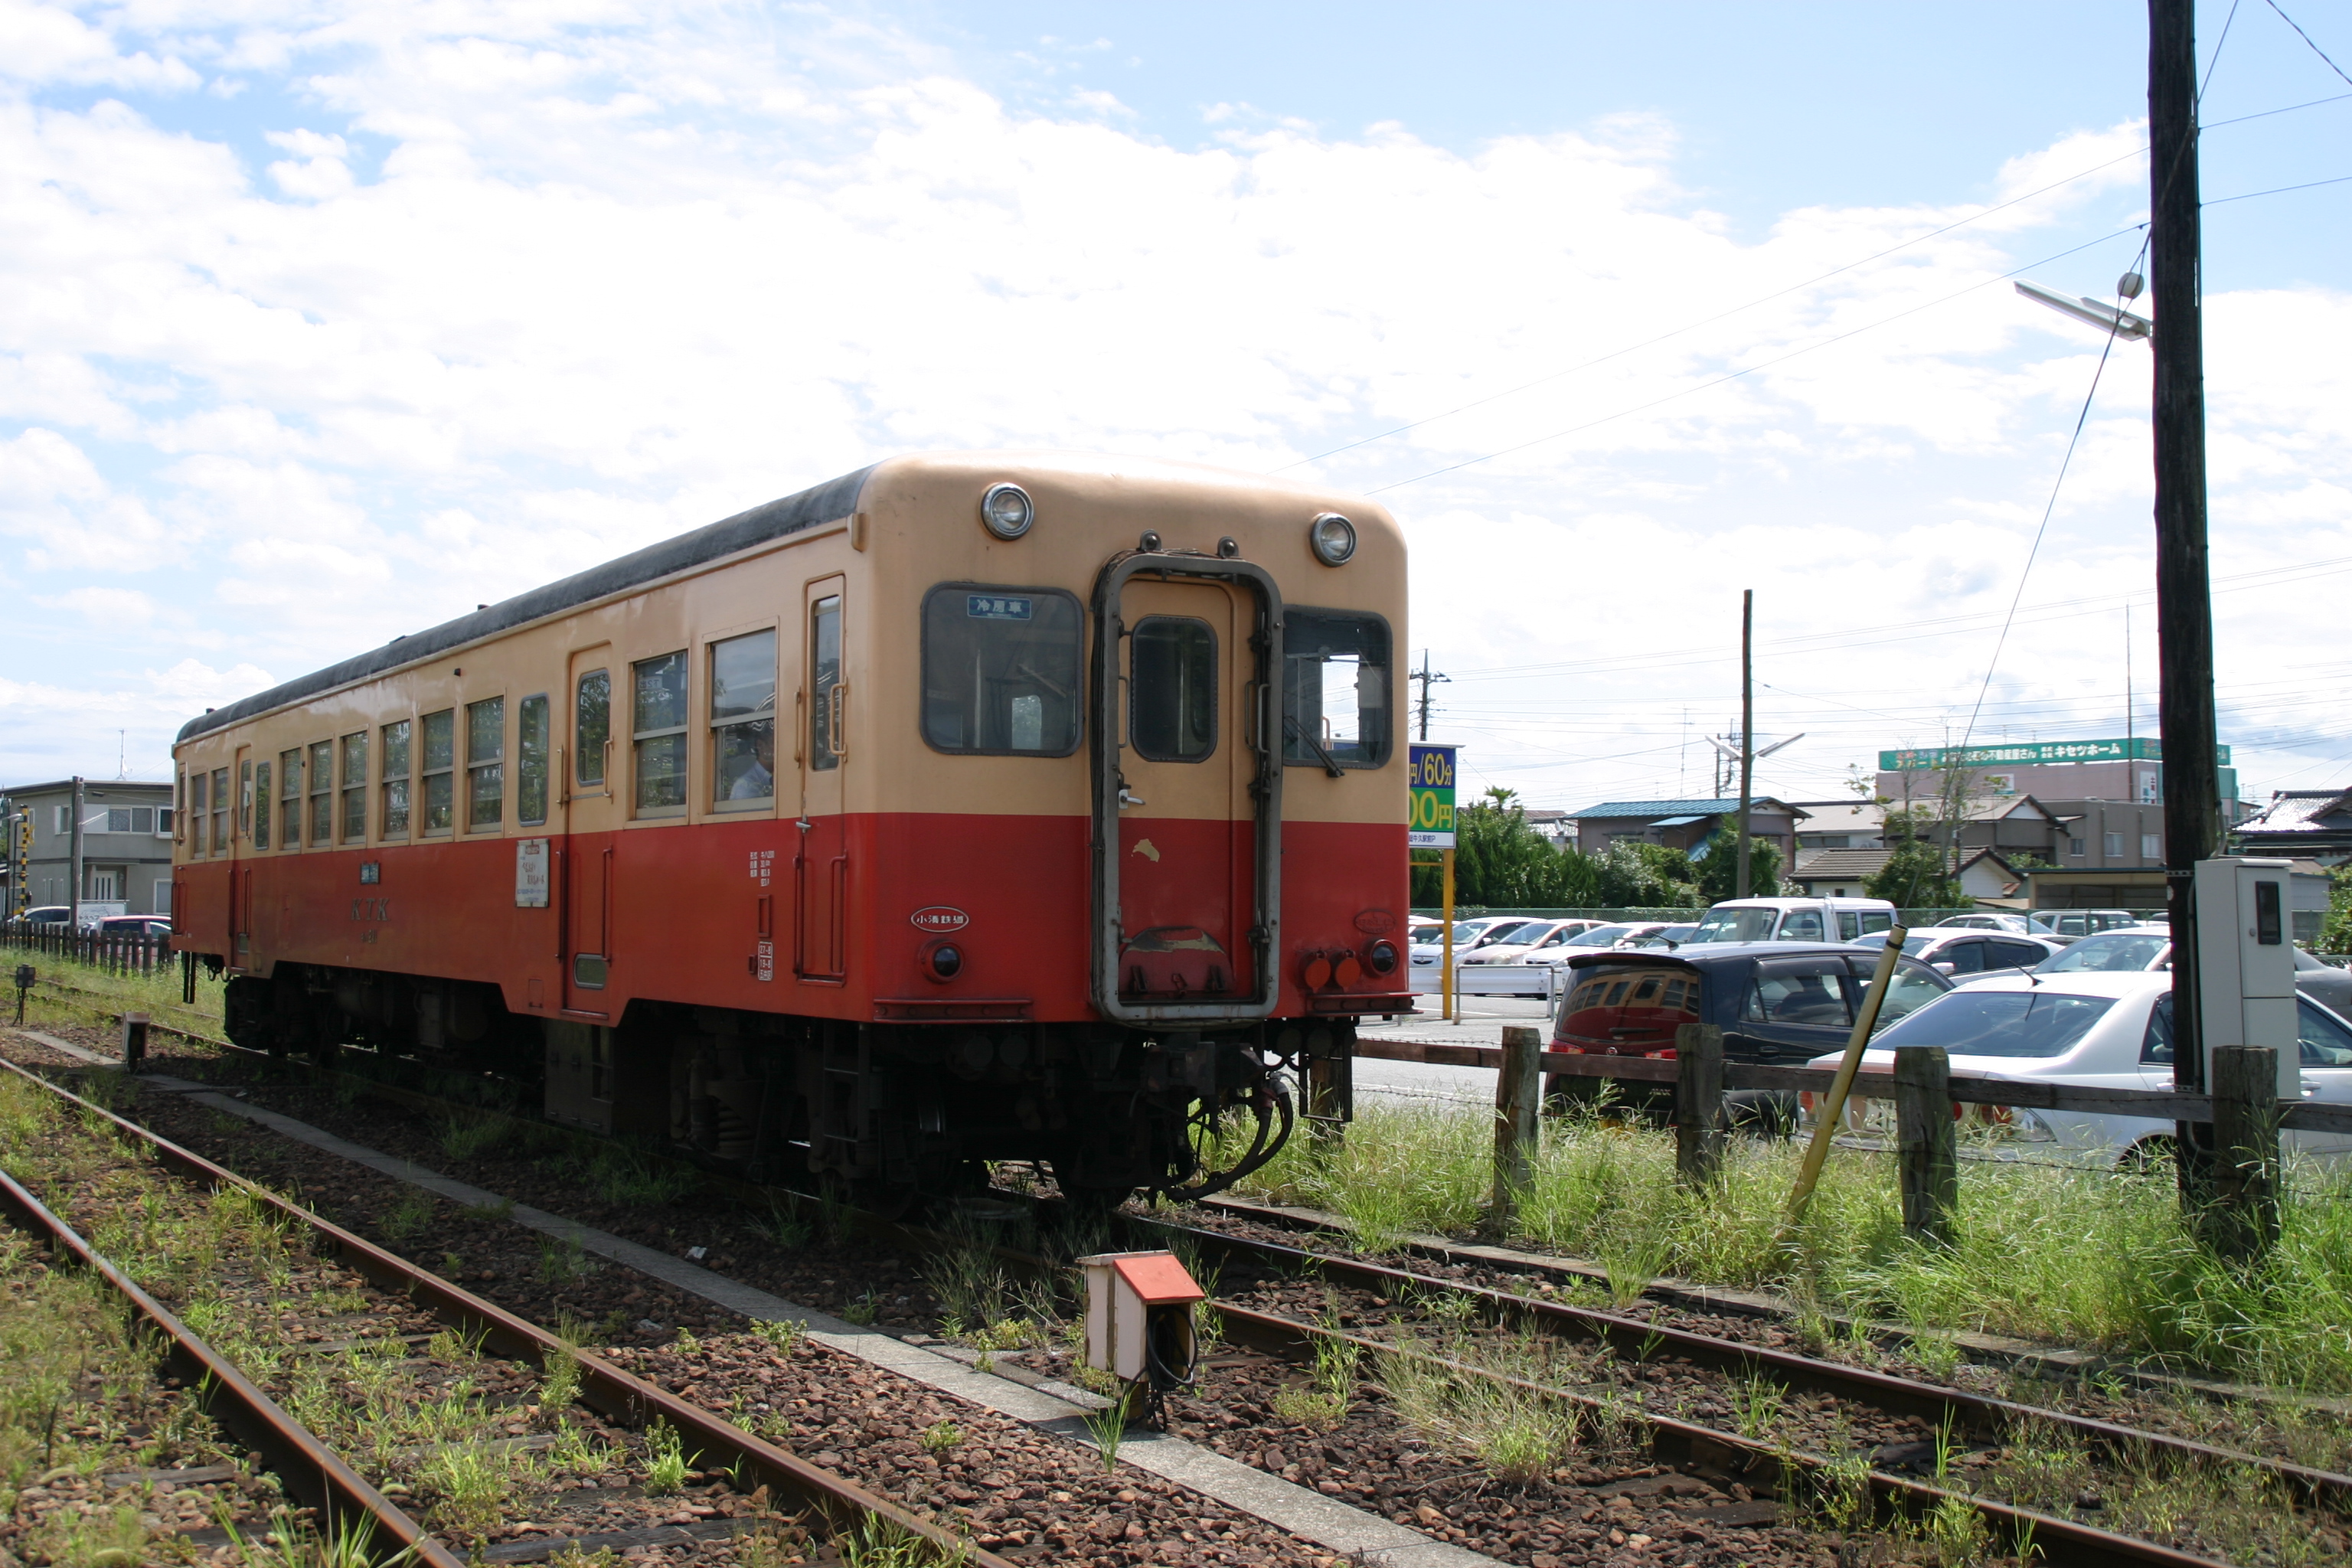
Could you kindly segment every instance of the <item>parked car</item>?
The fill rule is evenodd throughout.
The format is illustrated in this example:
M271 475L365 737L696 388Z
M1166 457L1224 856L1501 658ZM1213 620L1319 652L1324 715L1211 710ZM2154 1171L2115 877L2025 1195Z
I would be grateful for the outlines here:
M2032 972L2038 975L2067 975L2091 972L2117 973L2168 971L2172 965L2168 926L2145 925L2087 936L2065 947ZM2336 1012L2352 1017L2352 973L2327 964L2300 948L2294 948L2294 981L2299 994L2314 999ZM1979 984L1990 975L1975 980L1962 979L1961 984Z
M1706 1023L1722 1028L1726 1060L1794 1066L1822 1051L1844 1047L1876 958L1857 949L1811 942L1687 944L1675 951L1628 950L1580 954L1567 960L1572 975L1553 1031L1553 1050L1588 1054L1673 1058L1676 1030L1682 1024ZM1951 980L1907 955L1900 959L1877 1025L1882 1029L1953 989ZM1727 1115L1734 1123L1793 1127L1798 1107L1794 1094L1737 1089L1725 1095ZM1598 1080L1549 1075L1546 1094L1589 1100ZM1650 1109L1670 1102L1671 1090L1622 1084L1620 1100Z
M1487 916L1457 920L1454 928L1456 960L1483 941L1491 940L1499 933L1530 922L1516 916ZM1413 963L1437 963L1442 956L1444 928L1441 921L1415 925L1412 934L1411 959Z
M1954 1068L2095 1088L2168 1089L2172 1083L2171 978L2170 973L2077 972L2061 984L2013 975L1969 986L1910 1013L1900 1024L1876 1035L1865 1054L1864 1066L1886 1070L1898 1046L1941 1046ZM2013 1136L2030 1142L2049 1142L2106 1163L2141 1161L2171 1149L2175 1125L2167 1120L2087 1111L2011 1109L2008 1124ZM2333 1104L2352 1103L2352 1023L2307 996L2298 997L2298 1042L2304 1098ZM2334 1163L2352 1153L2352 1134L2283 1131L2283 1146ZM1828 1053L1811 1065L1835 1066L1838 1053Z
M69 906L39 906L29 909L17 919L28 924L65 926L71 921L72 911Z
M1908 933L1903 942L1903 952L1953 977L2018 973L2034 969L2063 950L2068 944L2054 939L1971 927L1957 928L1936 927ZM1883 945L1884 937L1865 938L1853 944L1870 951Z
M1950 928L1964 928L2001 931L2026 933L2033 929L2026 916L2019 913L1980 911L1949 917L1937 922L1935 929Z
M1702 916L1688 944L1774 941L1843 942L1888 929L1895 923L1895 907L1885 900L1856 898L1757 898L1719 901Z
M2037 910L2028 911L2027 920L2036 932L2065 938L2075 938L2143 923L2139 918L2124 910Z
M100 935L167 936L173 931L168 918L152 915L121 915L107 917L100 921L97 929Z
M1624 946L1633 940L1665 929L1665 922L1622 922L1594 926L1558 942L1528 952L1521 962L1558 963L1579 953Z
M1657 949L1673 950L1688 941L1697 929L1696 922L1662 925L1654 932L1624 940L1619 946L1630 949Z
M1601 921L1584 919L1529 921L1513 931L1496 933L1493 938L1477 945L1468 956L1458 959L1463 965L1484 965L1526 962L1602 925Z

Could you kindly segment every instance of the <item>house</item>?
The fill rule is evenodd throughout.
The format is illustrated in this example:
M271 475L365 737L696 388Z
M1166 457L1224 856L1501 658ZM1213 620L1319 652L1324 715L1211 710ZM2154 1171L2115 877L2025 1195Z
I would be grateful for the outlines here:
M1865 801L1849 797L1842 800L1790 803L1809 816L1796 835L1800 855L1811 850L1877 849L1883 847L1883 808L1874 800Z
M1522 818L1529 827L1557 848L1572 840L1576 825L1566 811L1556 808L1528 808L1522 811Z
M2015 897L2024 885L2024 872L2013 866L1994 848L1979 848L1967 855L1959 864L1958 879L1963 890L1972 900L1982 901L2003 900Z
M2238 826L2231 836L2235 852L2251 856L2308 857L2332 866L2352 858L2352 789L2274 792L2270 804Z
M1780 879L1798 895L1809 897L1864 897L1866 881L1883 869L1893 852L1882 847L1801 850L1797 868Z
M171 899L173 836L173 785L124 780L92 781L70 779L1 790L12 811L29 811L35 831L22 906L67 904L73 901L73 825L77 795L79 798L81 897L86 901L121 902L127 913L169 914Z
M1646 842L1691 852L1700 849L1717 827L1736 822L1738 798L1720 798L1604 802L1573 814L1573 840L1584 853L1598 856L1618 842ZM1773 843L1780 852L1784 868L1795 858L1796 824L1809 814L1774 797L1749 797L1750 839Z

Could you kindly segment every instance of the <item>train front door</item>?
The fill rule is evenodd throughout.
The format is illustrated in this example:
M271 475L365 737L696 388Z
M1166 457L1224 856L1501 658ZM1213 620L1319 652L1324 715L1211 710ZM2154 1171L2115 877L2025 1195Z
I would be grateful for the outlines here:
M613 705L620 669L608 645L572 654L570 663L564 728L557 878L562 911L563 1006L568 1011L602 1016L610 1011L604 997L614 956L612 934L615 850L625 815L620 797L626 773L613 736Z
M1253 604L1246 587L1227 582L1135 579L1120 590L1118 611L1123 637L1118 662L1123 690L1116 794L1119 956L1117 989L1123 1002L1150 1005L1246 996L1255 982L1249 928L1253 883L1251 710Z
M851 725L855 699L845 658L845 582L838 575L812 583L805 589L800 658L802 679L796 706L800 800L793 888L795 976L803 981L832 983L845 979L849 878L848 851L845 820L845 776L852 750Z

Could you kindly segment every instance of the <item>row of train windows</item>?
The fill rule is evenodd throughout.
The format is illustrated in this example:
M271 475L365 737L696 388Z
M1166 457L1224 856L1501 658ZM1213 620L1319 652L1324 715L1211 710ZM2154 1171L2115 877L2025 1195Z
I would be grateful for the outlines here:
M226 852L232 813L256 849L367 841L372 786L378 838L398 839L504 826L508 802L507 699L499 696L280 752L275 762L243 763L234 790L226 768L192 773L182 784L194 854ZM1067 592L944 584L926 595L922 621L922 735L936 751L964 754L1067 756L1078 744L1084 687L1083 615ZM1377 615L1290 608L1286 613L1282 755L1292 764L1381 767L1391 749L1390 630ZM615 744L625 738L635 816L683 816L688 797L689 653L680 649L628 664L625 731L614 734L614 668L581 671L572 681L572 785L583 794L605 791ZM1153 615L1130 630L1129 742L1153 761L1201 762L1215 751L1218 730L1218 637L1205 619ZM771 628L709 645L707 722L711 810L747 810L772 805L776 791L777 634ZM814 773L841 765L845 710L839 597L811 605L806 756ZM551 752L550 698L536 694L519 700L513 763L515 822L535 826L547 822Z

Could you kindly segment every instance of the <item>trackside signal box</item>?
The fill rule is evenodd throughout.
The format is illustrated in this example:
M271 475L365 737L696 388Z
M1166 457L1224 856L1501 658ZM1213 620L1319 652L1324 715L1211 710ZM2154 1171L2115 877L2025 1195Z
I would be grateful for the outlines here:
M1096 1255L1078 1259L1087 1279L1086 1363L1131 1385L1143 1381L1157 1393L1180 1385L1190 1380L1195 1357L1192 1307L1206 1296L1172 1252L1154 1251Z
M2210 1050L2218 1045L2267 1046L2276 1052L2280 1099L2297 1100L2301 1088L2298 1017L2289 908L2292 864L2285 859L2226 857L2198 861L2193 871L2199 944L2199 981L2206 1085L2212 1084Z

